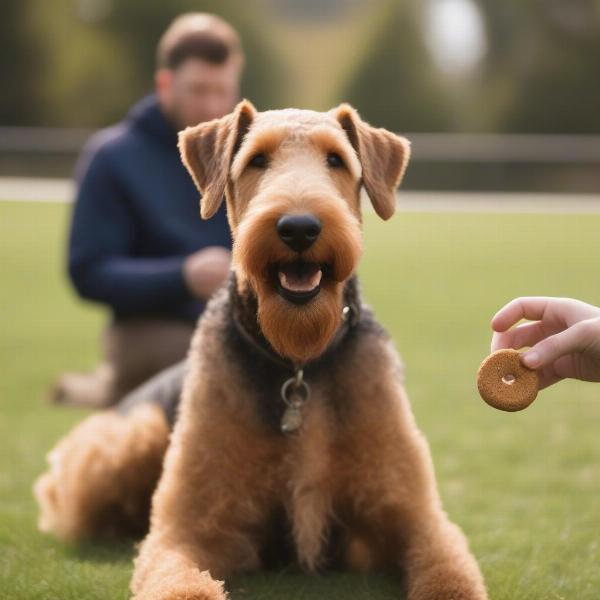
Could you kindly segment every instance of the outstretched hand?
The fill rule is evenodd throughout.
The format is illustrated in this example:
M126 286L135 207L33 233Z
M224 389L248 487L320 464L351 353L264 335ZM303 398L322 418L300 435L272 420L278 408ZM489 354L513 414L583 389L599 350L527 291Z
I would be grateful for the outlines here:
M491 344L492 352L501 349L531 347L520 356L523 364L538 371L541 390L565 378L572 378L587 381L600 381L600 308L575 299L546 297L520 297L511 301L496 313L491 322L494 332ZM528 321L514 327L522 318Z

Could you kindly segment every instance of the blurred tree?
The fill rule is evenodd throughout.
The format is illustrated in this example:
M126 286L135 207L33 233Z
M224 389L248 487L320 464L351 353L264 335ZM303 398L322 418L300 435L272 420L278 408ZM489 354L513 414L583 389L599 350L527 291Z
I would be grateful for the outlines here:
M2 92L0 96L0 125L20 124L25 125L33 124L37 119L39 105L37 99L39 94L38 85L40 72L44 68L45 56L40 50L39 40L31 33L28 19L31 8L31 1L25 0L19 2L10 0L2 3L2 19L0 19L0 39L2 43L2 52L0 52L0 82L2 82Z
M481 102L492 112L497 130L510 132L587 133L600 133L600 3L596 0L507 0L500 2L493 0L478 0L487 21L488 50L481 90Z
M414 0L387 2L376 31L372 34L370 46L346 86L340 90L340 99L350 102L361 112L362 116L374 124L396 131L443 131L453 128L453 121L446 91L442 79L432 63L423 41L420 4Z

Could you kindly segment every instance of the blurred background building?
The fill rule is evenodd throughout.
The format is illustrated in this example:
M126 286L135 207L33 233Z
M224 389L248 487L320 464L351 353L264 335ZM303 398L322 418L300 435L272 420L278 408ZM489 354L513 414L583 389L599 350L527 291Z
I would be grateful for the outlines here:
M405 186L415 189L511 190L600 192L600 3L595 0L275 0L144 0L4 0L0 32L0 83L0 176L69 176L78 150L91 131L121 119L131 104L151 89L156 41L175 15L192 10L215 12L230 21L241 32L248 58L242 92L261 109L295 106L324 110L347 100L371 123L404 133L413 140L414 158Z

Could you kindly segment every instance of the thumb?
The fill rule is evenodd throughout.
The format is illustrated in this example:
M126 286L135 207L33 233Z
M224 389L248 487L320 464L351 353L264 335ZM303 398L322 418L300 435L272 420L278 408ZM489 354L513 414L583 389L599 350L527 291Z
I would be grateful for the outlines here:
M542 368L552 364L561 357L566 355L583 351L593 340L594 336L598 334L595 326L594 319L580 321L564 331L548 337L538 343L526 352L522 354L521 360L525 366L534 369Z

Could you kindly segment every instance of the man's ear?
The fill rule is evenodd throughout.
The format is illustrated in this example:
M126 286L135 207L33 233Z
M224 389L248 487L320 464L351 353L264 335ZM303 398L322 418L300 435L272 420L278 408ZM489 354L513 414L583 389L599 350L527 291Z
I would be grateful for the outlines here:
M248 100L242 100L235 108L233 112L221 118L190 127L180 132L178 144L182 161L192 177L196 186L201 193L200 208L201 217L206 220L215 214L222 202L226 190L230 166L256 113L254 106Z
M394 214L396 202L395 194L406 169L410 155L410 142L405 138L396 135L382 128L375 128L363 121L355 110L349 104L342 104L333 111L335 116L347 135L359 159L362 169L362 182L376 212L382 219L387 220Z

